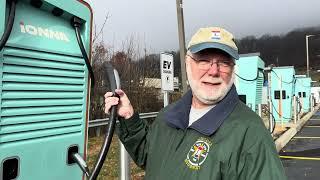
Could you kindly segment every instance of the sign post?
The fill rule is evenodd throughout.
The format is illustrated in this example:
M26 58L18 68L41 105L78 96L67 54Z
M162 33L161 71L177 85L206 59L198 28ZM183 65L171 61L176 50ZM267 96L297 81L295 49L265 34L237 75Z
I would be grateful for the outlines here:
M173 55L171 54L165 53L161 53L160 55L160 59L161 77L161 88L164 93L164 107L168 105L169 103L169 93L170 91L174 91L174 76L173 59Z

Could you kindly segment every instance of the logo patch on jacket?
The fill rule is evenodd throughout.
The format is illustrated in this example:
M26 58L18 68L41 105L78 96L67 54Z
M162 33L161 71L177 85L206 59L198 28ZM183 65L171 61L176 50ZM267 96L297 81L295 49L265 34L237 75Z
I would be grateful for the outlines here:
M189 151L185 160L186 165L191 169L195 170L199 170L201 166L204 162L206 159L210 149L210 147L212 144L212 143L209 139L202 137L201 137L193 144Z

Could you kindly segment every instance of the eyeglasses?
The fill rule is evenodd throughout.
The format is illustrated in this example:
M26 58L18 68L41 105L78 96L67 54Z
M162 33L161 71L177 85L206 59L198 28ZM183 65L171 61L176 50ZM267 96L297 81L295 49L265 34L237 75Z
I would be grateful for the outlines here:
M186 55L188 56L195 61L199 69L204 70L209 70L213 64L217 64L217 67L218 65L220 71L229 72L235 64L234 62L230 61L230 59L213 61L211 57L206 56L202 56L200 55L199 57L195 56L195 57L188 54Z

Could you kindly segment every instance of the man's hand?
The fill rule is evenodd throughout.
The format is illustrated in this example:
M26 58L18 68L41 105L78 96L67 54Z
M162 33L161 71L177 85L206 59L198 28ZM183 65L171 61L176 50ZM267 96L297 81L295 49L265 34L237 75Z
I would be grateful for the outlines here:
M125 119L129 119L134 113L134 111L129 99L128 98L126 94L121 90L116 88L115 93L119 95L119 99L118 97L112 97L112 92L108 92L104 95L105 99L105 113L108 114L110 114L109 113L111 106L116 105L118 105L118 111L117 109L118 116L122 117Z

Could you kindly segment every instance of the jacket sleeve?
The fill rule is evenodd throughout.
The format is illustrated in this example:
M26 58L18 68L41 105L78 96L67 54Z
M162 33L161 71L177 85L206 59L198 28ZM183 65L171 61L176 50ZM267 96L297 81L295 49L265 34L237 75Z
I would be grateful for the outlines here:
M264 141L260 140L262 141L258 141L251 146L250 149L242 153L241 154L237 166L238 178L236 179L243 180L287 180L286 175L278 154L273 143L268 143L268 140Z
M131 118L126 120L120 119L120 125L118 130L117 128L117 133L121 141L130 155L131 157L138 166L144 168L145 166L148 154L148 139L147 141L149 129L148 123L139 118L139 114L135 113Z

